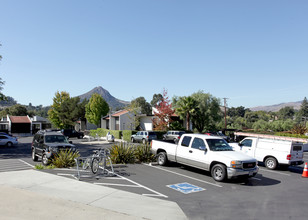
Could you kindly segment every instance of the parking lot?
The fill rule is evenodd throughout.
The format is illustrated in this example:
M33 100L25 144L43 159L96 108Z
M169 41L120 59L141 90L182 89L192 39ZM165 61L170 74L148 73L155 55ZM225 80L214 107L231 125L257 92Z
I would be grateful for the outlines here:
M220 183L214 181L208 172L172 163L164 167L159 166L155 163L149 164L140 164L114 165L115 174L106 176L100 174L94 175L88 170L80 172L82 173L80 181L88 182L92 184L101 185L131 192L146 196L169 200L177 202L189 219L281 219L307 219L305 212L308 202L308 178L302 178L303 166L290 167L289 169L280 169L272 171L267 169L261 165L259 173L254 177L247 181L238 179ZM108 145L92 145L73 139L74 145L75 143L83 156L89 155L93 149L101 147L108 147ZM75 169L53 169L41 171L69 178L74 178L77 173ZM29 169L36 164L31 159L30 151L17 153L17 149L13 150L18 156L17 160L25 165L29 164ZM28 139L24 139L19 147L25 150L30 149L30 143ZM13 159L8 152L5 157L1 154L1 162ZM308 163L308 154L305 152L304 160Z

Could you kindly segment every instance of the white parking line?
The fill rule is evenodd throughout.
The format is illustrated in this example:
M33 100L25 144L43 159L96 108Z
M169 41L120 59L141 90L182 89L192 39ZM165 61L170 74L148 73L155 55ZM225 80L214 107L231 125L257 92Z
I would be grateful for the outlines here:
M192 177L188 176L183 174L177 173L176 172L161 168L162 167L153 166L143 163L143 165L144 165L158 169L168 172L181 176L191 179L201 182L212 185L218 187L223 187L220 185L216 184L202 180Z
M287 176L292 176L289 174L283 173L278 171L274 171L266 169L263 169L259 168L259 170L273 173Z
M132 185L124 184L120 184L106 183L94 183L94 185L104 185L117 186L126 187L139 188L142 186L136 185Z
M118 177L122 178L128 181L129 182L130 182L149 191L153 192L155 194L143 194L141 195L152 196L157 196L161 197L168 198L168 196L162 194L156 191L151 189L136 182L124 177L117 174L118 173L112 173ZM111 174L111 172L107 170L109 174L110 172Z
M250 179L252 179L256 180L261 181L261 179L253 177Z
M33 168L34 168L34 166L20 159L18 160L22 162L25 164Z

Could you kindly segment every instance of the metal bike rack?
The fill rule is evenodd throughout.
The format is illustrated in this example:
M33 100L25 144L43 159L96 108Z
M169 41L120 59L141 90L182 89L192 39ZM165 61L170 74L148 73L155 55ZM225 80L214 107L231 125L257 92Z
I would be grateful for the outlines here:
M96 178L99 178L99 176L114 176L114 171L111 159L106 153L106 151L102 154L103 155L95 156L92 155L88 157L79 157L74 159L76 164L76 168L77 174L72 176L78 180L80 180L81 177L91 177L96 176ZM99 165L98 170L98 172L97 174L89 175L81 175L82 168L80 165L81 163L86 161L88 158L91 162L95 158L99 160L99 164L102 162L102 166ZM109 162L111 168L107 169L107 162ZM100 171L102 170L103 172ZM91 170L90 172L92 173ZM91 166L90 164L89 166Z

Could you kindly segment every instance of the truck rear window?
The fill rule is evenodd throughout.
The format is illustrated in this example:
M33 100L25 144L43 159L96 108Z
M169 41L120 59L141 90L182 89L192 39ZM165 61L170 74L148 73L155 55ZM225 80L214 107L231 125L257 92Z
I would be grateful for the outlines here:
M295 145L294 147L293 145L293 151L302 151L302 146Z
M187 136L185 136L182 141L181 146L188 147L190 143L191 139L191 137Z

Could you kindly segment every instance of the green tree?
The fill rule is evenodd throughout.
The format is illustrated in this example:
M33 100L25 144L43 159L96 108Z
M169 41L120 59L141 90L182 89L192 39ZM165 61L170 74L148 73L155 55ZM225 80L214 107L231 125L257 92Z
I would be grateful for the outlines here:
M194 114L192 114L192 121L193 125L200 133L204 131L205 130L216 130L216 124L220 121L222 117L222 113L220 107L220 100L217 98L208 93L204 93L203 91L199 91L199 92L192 94L191 97L195 100L196 104L196 108L195 109Z
M146 100L144 97L139 97L131 101L131 106L136 109L140 109L138 111L142 114L150 115L152 114L152 110L151 106Z
M6 98L5 95L1 93L1 92L3 88L3 86L5 83L2 79L1 77L0 80L0 101L3 100L7 99ZM0 54L0 62L2 58L2 57ZM0 46L2 46L1 43Z
M160 94L154 94L152 99L151 104L152 107L156 107L163 99L163 95L159 93Z
M299 122L303 122L301 121L307 122L308 120L308 102L306 96L302 102L299 112L297 114L297 121Z
M101 117L107 115L107 114L109 111L109 107L108 103L99 95L100 94L94 93L91 97L88 103L87 105L86 103L85 109L86 115L85 113L86 118L89 122L98 126L100 126L99 125L101 121Z
M175 112L179 115L182 120L185 120L186 118L186 130L190 130L190 119L193 114L195 114L197 106L197 104L195 100L192 97L188 96L190 97L183 96L185 97L179 97L175 103L176 103Z
M287 106L283 108L282 108L278 111L277 115L280 120L291 119L293 119L294 114L295 116L295 111L293 107Z
M6 115L17 116L25 116L29 115L29 113L26 108L25 106L19 104L15 104L17 105L14 105L10 107L8 107L1 111L0 114L1 117L5 117ZM32 116L31 114L30 116Z
M231 117L244 117L246 111L249 111L249 109L245 109L245 107L241 106L239 107L232 107L227 110L227 115Z
M65 128L68 128L75 125L76 121L80 119L85 117L85 107L84 103L80 103L80 99L79 97L75 97L73 98L69 98L65 100L64 101L61 105L59 109L58 115L60 120L63 124L64 129Z
M3 88L4 83L5 84L4 80L3 82L1 77L0 80L0 101L5 100L6 100L6 96L2 93L1 92Z
M57 91L54 98L53 99L53 104L49 110L48 113L48 117L49 119L55 127L62 129L65 128L66 125L65 125L64 121L62 121L59 114L61 113L61 107L62 103L63 103L70 98L70 97L69 93L63 91L61 92Z

